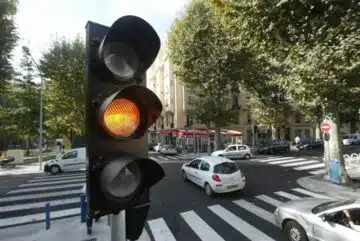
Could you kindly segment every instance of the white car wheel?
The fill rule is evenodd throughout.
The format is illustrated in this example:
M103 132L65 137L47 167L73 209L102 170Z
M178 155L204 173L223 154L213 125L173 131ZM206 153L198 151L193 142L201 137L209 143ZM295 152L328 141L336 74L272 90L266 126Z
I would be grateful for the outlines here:
M297 222L293 221L290 221L285 224L284 231L290 241L308 241L308 239L305 231Z
M183 169L182 173L182 177L184 181L188 181L187 175L185 171Z
M251 158L250 154L245 154L244 157L247 161L248 160Z
M207 196L213 196L213 191L210 185L211 184L206 183L205 186L205 192Z
M60 172L61 171L59 166L55 165L51 166L50 170L51 174L55 175L56 174Z

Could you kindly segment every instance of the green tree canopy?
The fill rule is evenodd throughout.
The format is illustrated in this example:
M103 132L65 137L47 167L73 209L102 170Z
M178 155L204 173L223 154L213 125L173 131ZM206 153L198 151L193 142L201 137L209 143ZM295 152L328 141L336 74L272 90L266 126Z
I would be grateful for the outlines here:
M18 1L14 0L1 0L0 3L0 92L2 93L5 91L7 83L11 78L13 74L13 69L11 63L12 52L16 44L18 37L15 24L14 17L17 11L17 7Z
M45 104L46 114L45 123L48 133L54 136L65 135L71 138L75 134L80 135L84 135L85 123L85 112L84 75L85 47L82 39L78 37L73 40L59 39L54 41L52 45L43 55L40 62L40 68L44 78L46 87L45 92Z
M341 109L345 107L359 95L360 57L360 6L357 0L312 1L308 0L292 0L270 1L254 0L250 1L242 0L212 0L213 6L216 10L221 12L228 23L228 28L235 39L241 32L242 39L247 39L249 48L257 55L265 57L283 70L279 78L274 79L282 89L286 89L288 99L292 102L309 109L313 109L320 105L325 109L324 117L331 122L330 145L330 158L341 160L342 164L341 173L343 183L347 181L347 176L345 171L339 135L338 121Z
M220 128L230 122L235 113L231 108L225 108L232 105L229 102L230 93L234 90L238 92L239 80L239 73L246 64L246 56L241 49L236 49L229 40L227 32L222 29L220 22L220 16L213 13L209 5L206 1L198 0L193 0L189 4L183 14L175 20L169 32L168 46L171 66L176 77L180 81L187 87L191 89L198 89L197 94L200 97L196 107L195 116L200 122L215 125L216 135L216 143L215 148L220 147Z

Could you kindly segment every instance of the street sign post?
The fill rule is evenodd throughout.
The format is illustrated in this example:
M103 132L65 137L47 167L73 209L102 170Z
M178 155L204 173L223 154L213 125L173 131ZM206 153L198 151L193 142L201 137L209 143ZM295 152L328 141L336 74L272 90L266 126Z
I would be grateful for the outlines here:
M328 133L330 131L331 127L329 123L327 122L325 122L321 124L321 131L325 133Z

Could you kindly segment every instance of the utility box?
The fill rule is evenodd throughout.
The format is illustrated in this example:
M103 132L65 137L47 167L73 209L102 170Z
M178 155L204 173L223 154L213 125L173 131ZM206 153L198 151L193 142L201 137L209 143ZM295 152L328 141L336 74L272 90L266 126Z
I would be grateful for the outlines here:
M330 179L331 181L336 183L340 183L340 161L338 160L331 160L330 163L330 167L329 165L330 169Z

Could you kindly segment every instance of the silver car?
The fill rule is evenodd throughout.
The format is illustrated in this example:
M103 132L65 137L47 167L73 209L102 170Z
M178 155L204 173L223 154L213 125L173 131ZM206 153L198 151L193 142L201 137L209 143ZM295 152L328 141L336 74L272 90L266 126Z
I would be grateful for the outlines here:
M309 198L303 198L305 199L291 201L279 206L274 213L275 222L278 227L281 228L290 241L360 241L360 199L340 200Z

